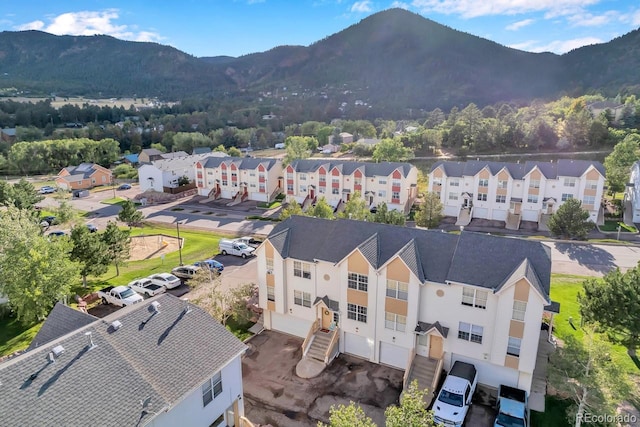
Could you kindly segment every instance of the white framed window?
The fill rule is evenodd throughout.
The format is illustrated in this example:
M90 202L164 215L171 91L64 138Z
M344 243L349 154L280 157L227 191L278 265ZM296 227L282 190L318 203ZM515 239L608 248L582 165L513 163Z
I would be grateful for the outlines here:
M222 390L222 383L221 372L218 372L201 387L202 392L203 406L207 406L214 398L221 394Z
M457 201L459 197L458 194L459 193L450 192L452 193L449 193L448 199L453 201Z
M319 193L321 194L325 194L326 192L326 188L324 186L320 186L318 190Z
M458 179L451 179L450 184L448 185L455 187L459 187L460 183Z
M357 290L367 292L368 288L368 276L349 272L348 275L348 288Z
M464 305L484 309L486 309L486 305L488 297L488 291L481 290L470 287L463 287L462 301L460 302Z
M306 193L307 191L307 186L305 185L300 185L299 188L299 192L302 193Z
M266 266L267 274L273 274L274 262L273 258L266 258Z
M463 340L481 344L483 337L483 326L475 325L463 322L459 322L458 338Z
M387 280L386 292L386 296L397 299L407 301L408 299L408 283L401 282L396 280Z
M299 180L304 181L306 181L307 177L307 175L302 173L300 174L299 175Z
M498 183L497 188L504 189L506 189L508 185L508 180L498 180Z
M563 182L565 187L575 187L577 181L575 177L566 177Z
M250 177L254 177L256 176L256 172L254 171L250 171L249 174Z
M311 295L309 292L305 292L297 290L294 290L294 304L310 308L311 306Z
M259 188L259 192L265 192L266 190L266 188L265 183L261 182L260 181L258 188ZM251 185L255 187L255 184L253 184Z
M490 180L486 179L480 178L478 184L479 187L488 187L489 181Z
M211 170L207 170L207 175L213 175L213 171Z
M300 261L294 261L294 275L295 277L299 277L307 279L311 279L310 264L308 263L304 263Z
M520 353L521 345L522 340L519 338L517 338L509 336L508 341L507 354L512 356L519 357Z
M523 301L514 300L513 305L512 319L515 320L520 321L524 321L526 311L527 303Z
M528 203L538 203L538 195L533 194L529 194L527 200Z
M332 190L332 194L334 195L338 195L339 193L339 188L337 187L333 187Z
M396 180L392 181L392 186L395 187L400 187L401 185L400 181L394 181Z
M379 190L378 193L378 197L385 198L386 198L386 190Z
M487 194L485 193L478 193L477 198L478 201L487 201Z
M401 332L405 332L406 328L406 316L388 312L385 312L385 328Z
M249 187L252 188L256 188L256 184L252 182L252 183L249 184Z
M496 203L506 203L506 195L496 195Z
M593 206L595 203L595 196L584 196L582 203L584 205L589 205Z
M347 311L348 319L354 320L365 323L367 322L367 307L362 306L355 304L347 303Z
M442 180L443 179L439 178L434 177L433 181L433 185L436 186L441 186L442 184Z
M529 188L540 188L540 180L538 179L531 179L529 182Z
M228 180L227 179L223 179L222 181L222 185L225 186L229 185L228 184Z
M428 343L428 336L426 335L418 335L417 344L422 346L426 347Z
M392 200L399 200L400 198L400 192L394 191L392 193Z
M267 286L267 300L270 301L275 302L275 290L274 286Z
M574 197L573 194L567 193L563 193L561 197L561 201L564 202L568 200L573 198Z
M339 178L332 178L332 185L335 184L339 184L340 181Z
M381 185L385 185L387 184L387 180L385 179L379 179L378 184Z
M287 183L287 191L291 193L293 193L293 183Z
M319 174L319 183L322 184L326 184L326 176L321 174L320 176Z
M587 180L585 184L585 189L596 190L597 190L598 186L598 181L596 180Z

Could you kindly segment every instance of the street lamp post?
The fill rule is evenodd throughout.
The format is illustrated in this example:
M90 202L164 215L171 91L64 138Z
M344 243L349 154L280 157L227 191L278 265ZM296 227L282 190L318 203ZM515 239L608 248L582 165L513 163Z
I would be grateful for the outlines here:
M179 227L180 221L178 220L176 220L176 224L177 234L179 249L179 265L181 266L183 265L182 254L182 242L180 236L180 231Z

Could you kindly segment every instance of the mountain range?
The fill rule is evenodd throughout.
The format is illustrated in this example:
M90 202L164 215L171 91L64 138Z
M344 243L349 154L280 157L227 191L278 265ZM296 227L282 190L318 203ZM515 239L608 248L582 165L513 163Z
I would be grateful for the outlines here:
M527 102L533 99L599 92L612 97L619 93L639 92L640 82L640 29L606 43L579 48L564 55L548 53L530 53L506 47L491 41L452 29L403 9L390 9L365 18L360 22L309 46L281 46L268 51L239 57L217 57L197 58L171 47L153 43L123 41L107 36L58 36L36 31L0 32L0 89L6 94L12 90L38 94L95 97L119 97L123 96L156 97L165 100L205 97L234 100L235 105L252 105L268 96L274 105L284 100L320 106L361 99L360 105L383 113L401 109L445 109L473 102L480 106L501 102Z

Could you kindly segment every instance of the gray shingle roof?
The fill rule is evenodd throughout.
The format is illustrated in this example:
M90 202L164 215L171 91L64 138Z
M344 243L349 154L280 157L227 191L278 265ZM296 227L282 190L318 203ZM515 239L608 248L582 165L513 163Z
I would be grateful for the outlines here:
M429 323L418 321L417 325L414 331L415 332L423 334L435 328L445 339L448 335L449 328L443 326L437 321L434 323Z
M275 226L269 237L276 250L285 258L289 257L308 262L319 260L336 263L342 260L356 248L360 248L371 263L374 258L373 253L377 253L375 268L381 266L398 254L420 280L442 283L450 281L484 287L496 291L527 259L523 272L548 300L549 293L551 262L550 249L541 243L522 239L493 236L481 233L465 232L458 235L432 230L427 230L352 220L328 220L298 216L293 216Z
M96 317L72 308L58 302L54 307L47 317L44 323L32 341L27 350L31 350L37 347L44 345L73 331L96 321Z
M143 415L140 401L149 398L154 413L177 403L181 397L198 386L247 348L247 347L204 311L166 293L146 302L123 309L50 343L37 348L0 365L0 412L3 426L32 426L49 425L80 426L130 426L147 423L153 415ZM57 345L64 346L64 353L53 363L48 363L47 354ZM149 310L151 300L161 303L159 313L152 316ZM110 324L117 319L122 323L122 328L114 331ZM90 347L86 332L91 332L95 347ZM192 309L188 312L183 311L187 306Z
M382 162L378 163L316 159L303 159L292 162L291 165L296 172L316 172L322 165L329 171L336 167L343 175L350 175L354 173L356 169L360 169L366 177L383 176L389 176L394 170L398 169L401 173L403 177L406 177L414 166L405 162Z
M441 165L448 177L453 177L474 176L484 168L487 167L492 175L496 175L501 170L506 168L513 179L522 179L536 167L540 170L547 179L556 179L561 176L572 177L581 177L591 165L605 177L605 168L601 163L596 161L564 159L553 162L528 161L523 163L512 163L502 162L480 161L455 162L449 161L439 161L433 164L431 171L432 172Z
M66 180L70 180L85 179L90 178L95 171L95 163L82 163L79 165L66 167L65 169L69 174L69 176L60 177Z
M266 170L270 170L278 161L277 159L265 158L232 157L225 157L223 158L210 156L203 161L203 166L206 168L218 168L223 162L229 167L232 163L237 166L239 170L256 170L261 163L264 166Z
M334 311L339 311L339 302L334 300L332 300L325 295L324 297L316 297L313 304L314 306L320 302L320 301L324 302L327 307Z

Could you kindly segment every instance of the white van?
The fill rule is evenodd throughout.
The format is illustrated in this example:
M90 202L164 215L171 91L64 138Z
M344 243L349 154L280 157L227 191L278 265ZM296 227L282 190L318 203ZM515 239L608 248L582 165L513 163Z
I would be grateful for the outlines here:
M219 243L219 250L222 255L226 255L228 254L237 256L241 256L242 258L246 258L253 255L255 248L249 246L243 243L238 242L229 240L221 240Z

